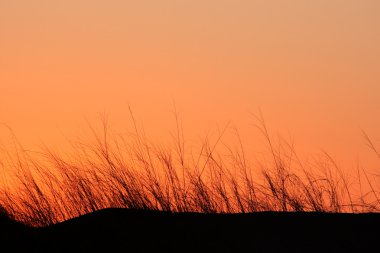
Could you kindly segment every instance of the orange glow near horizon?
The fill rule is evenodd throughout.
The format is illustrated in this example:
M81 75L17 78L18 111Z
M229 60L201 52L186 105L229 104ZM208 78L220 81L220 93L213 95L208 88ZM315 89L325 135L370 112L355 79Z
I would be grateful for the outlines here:
M130 124L128 106L131 106L137 119L151 136L158 139L174 129L173 100L183 121L185 133L191 141L203 136L206 131L224 126L228 120L241 131L245 144L250 151L261 150L252 116L260 108L272 133L293 139L297 150L304 156L317 154L322 149L328 152L342 165L353 169L358 162L370 170L379 169L379 161L365 143L361 128L373 138L374 144L379 146L380 130L380 1L243 1L212 0L198 1L88 1L33 1L0 1L0 122L9 125L23 144L32 148L42 143L59 147L65 138L78 135L86 128L85 118L94 123L99 112L109 113L111 126L121 132ZM0 139L6 134L1 126Z

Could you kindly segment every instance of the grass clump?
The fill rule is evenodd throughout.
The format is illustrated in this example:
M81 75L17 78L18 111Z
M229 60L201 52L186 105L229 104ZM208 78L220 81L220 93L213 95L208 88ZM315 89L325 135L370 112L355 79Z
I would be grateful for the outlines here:
M173 147L167 147L151 144L143 133L139 131L132 116L135 131L127 138L109 134L108 122L103 119L103 128L100 134L92 128L94 139L91 143L72 142L72 153L68 155L59 154L47 148L37 154L27 151L15 140L13 152L4 151L0 165L3 169L0 187L0 206L10 217L34 226L45 226L101 209L111 207L129 208L145 210L161 210L173 212L232 213L244 213L265 211L330 212L371 212L378 211L380 206L376 184L376 176L371 177L361 169L353 181L340 169L329 155L325 153L319 164L310 165L302 163L291 145L276 145L271 138L262 118L259 118L259 128L266 140L271 160L253 165L246 158L242 143L238 134L237 149L227 146L227 156L217 152L217 146L228 126L220 133L214 143L206 138L196 155L186 145L178 118ZM378 154L372 142L366 137L373 150Z

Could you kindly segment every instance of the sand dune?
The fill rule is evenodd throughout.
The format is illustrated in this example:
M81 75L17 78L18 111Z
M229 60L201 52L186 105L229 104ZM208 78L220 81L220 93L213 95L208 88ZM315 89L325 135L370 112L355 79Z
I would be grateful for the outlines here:
M175 213L118 209L106 209L60 223L49 227L37 228L28 227L1 216L1 244L13 251L17 250L41 252L92 252L99 250L107 252L235 252L368 252L372 248L376 249L378 240L376 231L380 226L380 214L333 214L311 213L279 213L265 212L261 213L216 215L189 213Z

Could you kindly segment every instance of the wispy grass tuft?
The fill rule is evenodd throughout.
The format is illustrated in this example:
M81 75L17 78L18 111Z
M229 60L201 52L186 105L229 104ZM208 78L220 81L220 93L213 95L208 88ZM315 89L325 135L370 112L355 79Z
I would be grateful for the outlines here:
M24 149L13 135L13 151L3 148L0 165L2 169L2 180L0 186L0 206L10 217L34 226L45 226L101 209L111 207L131 208L145 210L162 210L174 212L233 213L244 213L265 211L306 212L379 212L380 202L376 178L359 168L357 177L353 179L344 174L331 157L326 152L318 163L312 165L301 162L292 145L285 142L278 146L272 139L262 117L258 117L258 128L265 138L269 149L271 160L253 165L247 158L240 136L236 129L237 147L227 146L228 155L218 153L217 148L225 132L231 128L227 125L213 142L206 138L196 156L191 148L186 146L183 131L180 121L176 116L176 131L173 135L174 145L170 147L153 145L139 129L131 113L135 131L130 136L124 137L110 134L107 120L103 118L103 127L100 133L90 127L93 137L93 143L73 142L71 155L62 155L46 147L37 155ZM366 134L365 137L370 146L378 156L377 150Z

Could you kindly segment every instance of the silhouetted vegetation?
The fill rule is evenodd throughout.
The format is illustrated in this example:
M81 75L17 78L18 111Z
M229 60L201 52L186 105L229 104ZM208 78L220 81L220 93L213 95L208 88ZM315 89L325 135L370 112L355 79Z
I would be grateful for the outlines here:
M316 164L305 164L298 159L293 147L285 143L278 145L271 137L261 116L259 120L258 128L266 139L271 157L270 161L252 164L248 160L239 137L237 143L239 148L227 147L228 154L217 153L217 147L228 125L212 143L207 137L195 156L193 150L186 146L181 125L178 119L173 147L153 145L139 129L132 117L135 128L133 135L123 137L110 134L107 121L103 119L103 128L100 133L92 128L94 139L93 143L72 142L72 154L60 154L47 147L37 155L25 150L15 139L13 152L4 150L0 166L3 168L0 201L1 208L11 217L24 223L36 226L45 226L105 208L114 207L148 210L160 210L174 212L229 213L245 213L265 211L330 212L371 212L378 211L380 207L376 175L371 175L360 169L354 179L346 175L327 153ZM369 146L378 154L370 138L366 136Z

